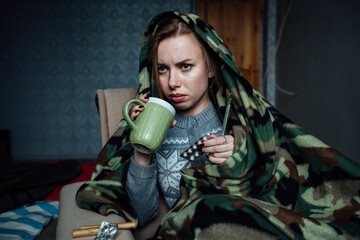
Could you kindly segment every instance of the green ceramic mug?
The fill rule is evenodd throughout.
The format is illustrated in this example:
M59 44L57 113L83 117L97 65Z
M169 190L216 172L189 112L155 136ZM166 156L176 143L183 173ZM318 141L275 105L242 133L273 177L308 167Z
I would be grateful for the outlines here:
M125 120L131 128L132 130L130 134L130 141L133 147L140 152L148 154L156 152L161 146L165 138L167 133L170 128L175 115L175 110L173 106L167 102L159 98L149 97L149 101L145 103L137 99L133 99L125 103L122 110L123 115ZM144 107L144 110L139 114L134 122L130 119L128 108L133 103L140 105Z

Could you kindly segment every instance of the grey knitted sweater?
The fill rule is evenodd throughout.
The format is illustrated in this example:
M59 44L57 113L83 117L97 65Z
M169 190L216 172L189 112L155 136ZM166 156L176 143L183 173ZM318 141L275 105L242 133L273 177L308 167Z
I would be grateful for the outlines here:
M179 185L181 176L179 170L198 165L210 163L205 154L202 155L192 162L179 155L203 136L212 133L216 135L221 135L222 127L222 123L212 103L211 103L204 111L197 115L187 117L176 114L175 118L177 122L176 126L170 129L159 151L152 155L152 163L148 166L144 166L136 163L132 157L127 177L126 187L131 204L138 216L140 226L145 224L156 216L158 207L158 192L157 183L158 183L167 203L169 207L173 206L180 196Z

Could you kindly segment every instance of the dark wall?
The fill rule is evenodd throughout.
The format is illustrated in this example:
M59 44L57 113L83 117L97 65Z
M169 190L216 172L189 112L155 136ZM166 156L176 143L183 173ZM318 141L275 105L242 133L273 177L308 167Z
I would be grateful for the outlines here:
M138 87L138 57L143 33L150 19L156 14L163 11L174 10L191 13L193 4L191 0L180 1L174 0L108 0L104 1L98 0L85 1L81 0L48 1L36 0L5 0L0 2L0 127L11 131L11 145L13 159L96 158L101 148L100 129L100 122L94 101L95 91L100 88Z
M284 29L283 36L277 58L277 81L279 85L287 90L295 92L296 96L288 96L278 91L276 96L278 109L309 132L344 154L360 162L357 152L360 148L359 136L360 132L360 109L359 105L360 89L360 66L359 62L360 44L360 1L354 0L295 0ZM279 4L279 14L284 4Z

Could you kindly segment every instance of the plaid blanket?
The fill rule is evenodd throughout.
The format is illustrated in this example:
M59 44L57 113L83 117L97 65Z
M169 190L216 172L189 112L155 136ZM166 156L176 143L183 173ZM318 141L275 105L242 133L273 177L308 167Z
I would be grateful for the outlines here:
M158 15L150 23L144 35L140 58L140 86L138 92L150 92L152 96L158 96L156 80L151 77L151 67L148 58L148 43L160 20L166 17L178 17L192 28L195 33L214 51L221 66L222 80L210 90L211 100L224 117L226 98L231 91L233 98L228 129L235 139L235 153L222 164L199 166L181 170L182 179L180 185L181 196L178 202L165 216L154 238L161 239L237 239L241 237L252 239L350 239L360 238L360 165L348 158L305 131L283 115L263 98L248 82L237 68L232 53L217 35L214 29L195 15L167 12ZM121 215L130 221L137 221L135 212L130 206L125 187L127 170L132 150L128 137L131 129L121 120L118 129L101 151L91 180L79 189L76 199L79 206L105 214L113 212Z

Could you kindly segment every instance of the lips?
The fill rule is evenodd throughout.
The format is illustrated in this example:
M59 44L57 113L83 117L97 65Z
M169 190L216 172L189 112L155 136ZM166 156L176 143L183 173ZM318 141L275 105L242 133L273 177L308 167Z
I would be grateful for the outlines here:
M176 94L172 94L171 93L170 98L173 102L178 103L184 101L186 97L186 95L178 93Z

